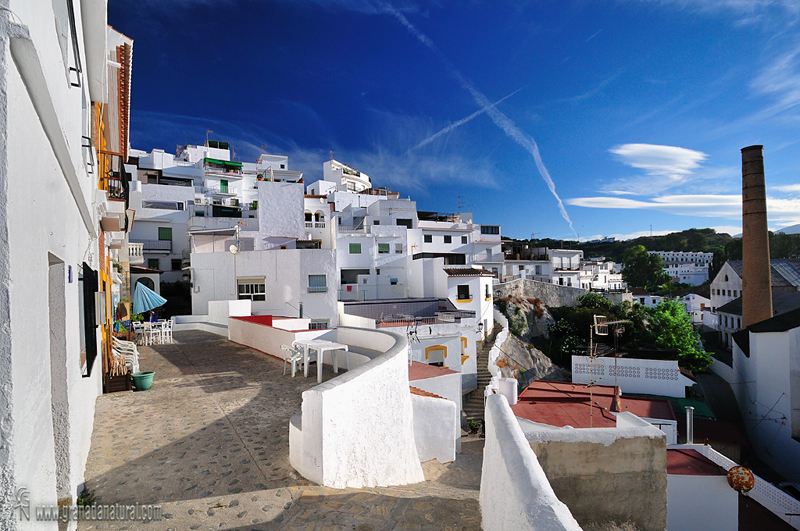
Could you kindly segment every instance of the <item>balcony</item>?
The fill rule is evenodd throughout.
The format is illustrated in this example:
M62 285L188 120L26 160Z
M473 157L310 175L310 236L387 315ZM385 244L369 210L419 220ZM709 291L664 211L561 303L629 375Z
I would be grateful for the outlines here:
M360 226L344 225L338 225L338 233L346 233L367 234L371 233L371 226L359 225Z
M128 257L130 265L144 264L143 249L143 244L138 242L129 242L128 247Z
M172 241L166 240L144 240L139 242L131 242L132 244L137 243L142 245L142 252L156 252L167 253L167 254L172 252Z
M306 221L305 224L305 228L325 228L327 223L323 222L310 222Z

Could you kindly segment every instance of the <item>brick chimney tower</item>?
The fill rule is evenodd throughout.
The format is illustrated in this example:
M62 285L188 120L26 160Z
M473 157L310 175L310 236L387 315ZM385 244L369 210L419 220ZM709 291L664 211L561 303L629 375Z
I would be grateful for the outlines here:
M768 232L763 153L763 146L755 145L741 149L742 157L742 170L743 274L742 304L743 328L772 317L771 271Z

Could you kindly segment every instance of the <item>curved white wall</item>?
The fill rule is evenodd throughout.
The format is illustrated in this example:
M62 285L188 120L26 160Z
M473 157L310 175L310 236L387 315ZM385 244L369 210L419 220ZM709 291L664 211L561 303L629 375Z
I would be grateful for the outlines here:
M408 368L408 343L404 336L382 331L340 327L325 334L325 338L357 347L383 352L384 354L337 377L304 392L299 431L297 421L290 423L290 455L292 464L304 477L321 485L336 488L354 488L408 484L423 481L424 477L415 443L411 396L409 391ZM297 444L303 447L298 451Z
M580 531L580 527L565 504L558 500L505 398L497 394L488 396L486 407L486 434L480 492L480 503L482 518L482 530L487 531L517 529L560 530Z

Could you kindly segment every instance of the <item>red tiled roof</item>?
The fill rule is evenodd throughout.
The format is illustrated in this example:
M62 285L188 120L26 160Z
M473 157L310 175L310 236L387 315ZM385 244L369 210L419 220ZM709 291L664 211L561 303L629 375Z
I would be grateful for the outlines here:
M689 449L667 449L667 470L668 474L677 475L707 476L726 476L727 472L721 467L711 461L695 450Z
M409 386L411 394L422 396L437 398L442 399L446 399L443 397L423 390L412 386Z
M409 367L409 381L426 379L450 374L457 374L457 372L447 368L430 365L418 362L413 362Z
M614 397L614 388L607 386L595 386L591 389L592 409L589 408L590 390L586 385L557 382L534 381L520 394L518 403L510 407L516 416L539 423L560 427L569 425L575 428L604 427L616 427L616 416L611 413L611 408ZM676 420L672 408L667 400L650 398L621 396L622 411L627 411L641 418L650 418L670 420Z

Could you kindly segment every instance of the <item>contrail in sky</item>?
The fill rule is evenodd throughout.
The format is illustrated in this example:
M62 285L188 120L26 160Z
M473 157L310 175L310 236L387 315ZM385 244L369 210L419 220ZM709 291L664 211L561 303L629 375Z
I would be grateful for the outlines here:
M488 109L485 107L468 116L449 125L438 132L422 141L408 150L407 153L428 144L443 135L470 121L481 114L485 113ZM517 93L522 89L520 88L507 96L490 105L493 107L499 104Z
M552 179L542 160L537 144L533 138L518 128L512 120L494 107L487 97L476 88L435 45L427 36L409 22L405 16L389 4L381 3L384 9L390 13L414 35L418 40L432 51L445 65L450 74L455 77L459 84L472 95L474 100L489 116L496 125L508 136L531 154L542 177L551 193L556 198L561 217L566 220L574 234L577 234L561 199L557 193Z

